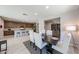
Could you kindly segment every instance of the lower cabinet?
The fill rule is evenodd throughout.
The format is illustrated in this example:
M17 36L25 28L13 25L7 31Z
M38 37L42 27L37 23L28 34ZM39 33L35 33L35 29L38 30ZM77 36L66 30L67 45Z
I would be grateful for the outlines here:
M4 36L13 35L14 35L14 31L10 30L12 31L4 31Z

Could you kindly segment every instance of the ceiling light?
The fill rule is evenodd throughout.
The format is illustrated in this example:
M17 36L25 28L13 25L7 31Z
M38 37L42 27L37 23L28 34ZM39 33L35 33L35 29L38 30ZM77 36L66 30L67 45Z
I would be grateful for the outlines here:
M46 6L46 9L50 8L48 7L50 6Z
M36 15L38 15L38 13L33 14Z

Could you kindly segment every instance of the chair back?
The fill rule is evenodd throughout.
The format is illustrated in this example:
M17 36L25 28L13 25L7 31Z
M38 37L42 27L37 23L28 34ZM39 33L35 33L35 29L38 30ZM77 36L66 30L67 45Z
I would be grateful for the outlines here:
M45 30L42 30L38 33L41 34L45 34Z
M35 45L41 49L42 47L43 42L42 39L41 35L38 33L34 33Z
M52 31L51 30L47 30L46 33L46 35L52 36Z
M34 34L33 30L29 30L30 41L34 43Z
M60 42L62 43L63 47L64 50L65 48L64 52L67 53L68 51L68 49L70 44L71 36L67 35L69 34L65 32L62 32L60 38Z
M52 38L52 31L51 30L47 30L46 33L46 40L50 42Z

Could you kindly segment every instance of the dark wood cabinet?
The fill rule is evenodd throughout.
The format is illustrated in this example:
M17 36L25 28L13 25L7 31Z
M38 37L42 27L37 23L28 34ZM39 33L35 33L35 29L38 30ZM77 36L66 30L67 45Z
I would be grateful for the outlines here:
M33 28L34 23L32 23L20 22L10 21L6 21L5 19L4 24L4 28Z
M14 35L14 31L10 30L12 31L4 31L4 36L13 35Z
M58 37L59 39L60 35L60 24L51 24L51 29L53 32L53 37Z

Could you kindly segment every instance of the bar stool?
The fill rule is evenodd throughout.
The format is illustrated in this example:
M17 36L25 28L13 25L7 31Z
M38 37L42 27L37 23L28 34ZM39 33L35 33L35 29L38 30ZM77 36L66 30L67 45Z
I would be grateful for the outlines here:
M0 43L0 52L6 51L5 52L6 55L7 51L7 40L1 40ZM5 49L3 48L2 50L2 45L5 44Z
M25 36L25 31L23 31L22 34L22 36Z
M19 37L21 37L21 33L19 32L17 32L16 36Z
M26 35L29 35L29 31L26 31Z

